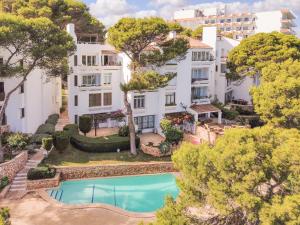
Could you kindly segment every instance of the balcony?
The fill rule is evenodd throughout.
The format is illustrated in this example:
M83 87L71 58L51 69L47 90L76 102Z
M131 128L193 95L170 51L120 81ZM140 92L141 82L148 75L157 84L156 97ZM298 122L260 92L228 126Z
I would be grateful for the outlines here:
M191 80L191 84L202 82L206 82L204 81L208 82L208 77L203 77L201 78L192 78Z
M122 63L118 61L105 61L107 62L102 62L102 66L122 66Z
M281 19L281 22L283 26L290 27L296 27L296 25L293 20L289 19Z

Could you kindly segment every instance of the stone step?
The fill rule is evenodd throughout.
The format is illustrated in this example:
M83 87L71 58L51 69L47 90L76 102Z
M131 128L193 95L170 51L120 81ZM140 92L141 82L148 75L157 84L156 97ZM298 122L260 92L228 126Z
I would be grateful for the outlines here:
M26 190L25 186L24 188L10 188L10 190L8 191L12 192L21 191L25 191Z
M26 177L27 175L27 173L19 173L15 176L18 177Z
M14 180L13 179L12 184L22 184L26 183L26 179L21 179L23 180Z

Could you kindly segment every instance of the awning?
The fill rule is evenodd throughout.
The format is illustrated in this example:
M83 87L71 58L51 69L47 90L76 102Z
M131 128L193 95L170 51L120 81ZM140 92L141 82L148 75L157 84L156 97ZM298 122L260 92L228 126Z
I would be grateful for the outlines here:
M221 112L221 110L220 109L216 107L211 104L196 104L194 105L193 105L189 108L191 109L197 113L199 114L210 113L217 112Z

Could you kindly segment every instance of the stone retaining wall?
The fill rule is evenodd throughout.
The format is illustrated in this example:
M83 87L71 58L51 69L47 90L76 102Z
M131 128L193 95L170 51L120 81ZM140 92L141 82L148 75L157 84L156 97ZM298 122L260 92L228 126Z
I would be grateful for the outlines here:
M159 162L155 163L148 163L128 164L106 165L97 166L75 167L57 167L57 172L61 172L61 178L65 180L72 179L90 178L97 177L120 176L127 175L150 174L170 172L174 172L176 171L173 166L172 162Z
M0 164L0 178L7 176L8 177L10 182L11 182L17 173L18 172L24 168L26 163L28 159L28 152L26 151L22 151L21 153L11 160L7 162Z
M57 173L55 177L50 179L31 180L27 180L27 190L32 190L44 188L51 188L59 186L60 180L60 173Z

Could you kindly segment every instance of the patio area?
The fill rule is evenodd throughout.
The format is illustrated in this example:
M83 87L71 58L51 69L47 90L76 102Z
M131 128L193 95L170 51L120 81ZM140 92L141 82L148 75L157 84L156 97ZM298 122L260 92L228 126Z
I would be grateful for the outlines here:
M109 136L115 134L117 134L119 129L118 127L113 127L115 128L97 128L96 131L97 136L95 136L95 129L93 129L88 133L87 134L88 137L98 137Z

